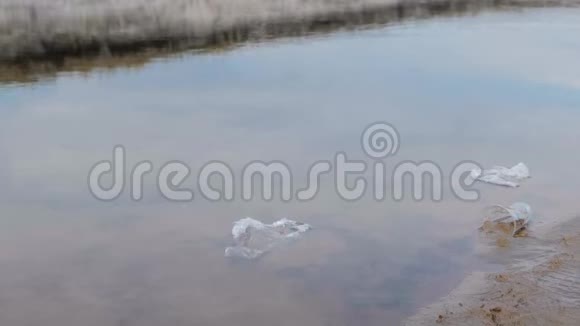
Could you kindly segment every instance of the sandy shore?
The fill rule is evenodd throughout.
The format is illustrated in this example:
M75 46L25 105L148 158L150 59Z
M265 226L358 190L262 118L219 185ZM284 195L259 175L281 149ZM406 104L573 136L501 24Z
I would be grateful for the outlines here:
M486 7L502 5L538 5L568 3L576 0L352 0L129 0L125 1L103 0L0 0L0 60L9 61L56 56L99 54L139 49L144 47L173 45L177 43L188 48L235 42L250 38L260 38L293 33L325 26L356 24L388 16L390 20L432 15L441 12L459 11L474 7Z
M506 270L496 273L474 273L463 281L459 287L446 297L426 308L408 320L405 325L543 325L578 325L580 317L580 218L576 218L548 232L520 238L510 238L508 242L491 234L484 235L485 256L493 256L496 260L506 262Z

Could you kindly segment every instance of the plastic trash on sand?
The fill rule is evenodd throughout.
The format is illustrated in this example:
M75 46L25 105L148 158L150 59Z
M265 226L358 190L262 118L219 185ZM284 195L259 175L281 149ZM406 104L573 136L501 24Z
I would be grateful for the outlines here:
M496 205L487 207L485 213L486 220L482 229L490 229L490 227L508 227L509 231L514 236L527 228L533 216L532 208L526 203L521 202L517 202L507 207Z
M528 167L523 163L519 163L511 168L497 166L487 170L483 170L477 169L472 170L470 175L473 179L488 183L493 184L510 187L519 187L519 181L526 179L531 177Z
M286 241L298 238L303 233L311 229L310 225L284 218L271 224L265 224L252 218L244 218L235 222L232 231L232 235L236 245L226 248L225 253L225 257L237 257L249 259L254 259L259 257L266 253L276 246Z

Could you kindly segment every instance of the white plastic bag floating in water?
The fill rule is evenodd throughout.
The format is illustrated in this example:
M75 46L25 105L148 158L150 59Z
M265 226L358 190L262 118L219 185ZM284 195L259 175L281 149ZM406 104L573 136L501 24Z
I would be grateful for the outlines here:
M284 218L271 224L265 224L257 220L250 218L244 218L235 222L232 231L232 235L236 245L225 249L225 257L239 257L249 259L254 259L261 256L282 242L300 237L301 234L311 229L310 225L298 222Z
M527 203L517 202L507 207L496 205L487 207L485 213L487 222L495 223L512 224L513 226L513 230L512 235L514 235L528 226L533 217L533 213L531 207Z
M511 187L519 187L519 181L526 179L531 177L528 167L523 163L519 163L511 168L509 168L498 166L491 168L493 169L484 170L476 169L472 170L470 175L472 179L492 184Z

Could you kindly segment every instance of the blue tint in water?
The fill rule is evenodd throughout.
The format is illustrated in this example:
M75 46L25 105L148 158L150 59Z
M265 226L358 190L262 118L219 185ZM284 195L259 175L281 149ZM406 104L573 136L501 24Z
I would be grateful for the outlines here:
M0 278L0 324L27 325L43 318L43 325L79 325L79 320L117 326L120 319L131 325L182 325L197 321L205 325L272 325L289 319L291 325L332 325L393 323L453 288L473 264L471 235L481 222L481 207L526 200L540 215L558 217L578 214L577 191L580 181L577 141L580 137L580 67L576 63L580 53L578 9L484 14L474 17L439 19L369 31L337 34L327 37L256 44L223 54L202 54L157 61L139 69L63 75L42 84L0 89L0 218L6 227L1 230L0 268L5 271ZM154 174L147 177L143 202L132 203L126 192L118 202L101 203L90 196L86 183L88 171L99 160L110 159L113 146L121 143L127 149L129 165L145 159L152 161L156 169L169 160L182 160L195 169L213 159L229 163L237 173L250 160L282 160L294 169L297 187L304 185L306 168L317 160L330 160L337 151L345 151L351 158L367 159L358 145L363 128L374 121L387 121L397 127L402 139L400 153L386 161L389 169L404 160L432 160L447 171L460 160L474 160L484 165L513 165L523 160L531 169L533 178L516 190L481 186L482 199L474 204L457 201L448 191L442 203L363 200L349 204L336 197L330 178L323 178L318 198L309 202L254 202L208 203L197 193L193 203L178 204L165 201L154 187ZM288 216L315 226L313 231L301 241L254 264L236 265L223 259L223 248L228 245L231 223L244 215L271 221ZM196 190L196 169L184 185Z

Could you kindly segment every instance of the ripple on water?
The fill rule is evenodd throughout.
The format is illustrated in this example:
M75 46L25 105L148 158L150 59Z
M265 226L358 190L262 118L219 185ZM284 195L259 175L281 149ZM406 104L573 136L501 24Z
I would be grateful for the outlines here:
M533 236L510 239L509 245L498 247L492 237L482 237L481 245L486 248L482 253L485 258L495 262L506 263L505 271L499 273L477 273L470 276L454 291L447 297L422 311L407 321L407 325L430 325L435 323L448 325L576 325L580 317L580 264L580 217L549 232L541 239ZM512 264L507 263L512 260Z

